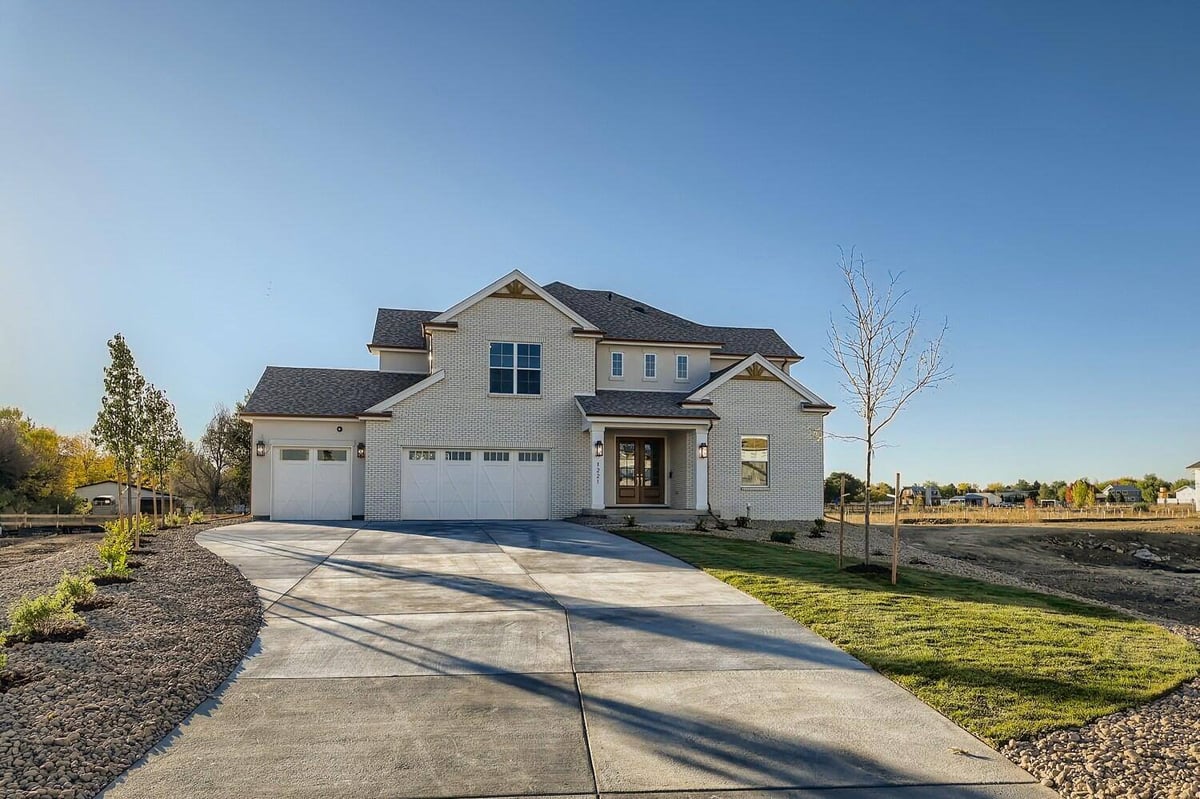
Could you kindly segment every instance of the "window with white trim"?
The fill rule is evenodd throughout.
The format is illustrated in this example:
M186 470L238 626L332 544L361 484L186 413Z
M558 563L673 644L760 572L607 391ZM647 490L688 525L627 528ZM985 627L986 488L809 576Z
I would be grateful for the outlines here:
M541 345L529 343L491 342L489 350L489 393L496 394L541 395Z
M445 456L445 460L450 461L470 461L472 454L470 451L446 451Z
M510 453L505 451L485 451L483 454L483 460L486 462L508 462Z
M408 459L411 461L416 461L420 460L431 461L435 460L435 451L423 450L410 450L408 453Z
M740 457L741 465L741 487L767 487L769 483L769 438L765 436L746 435L741 437Z
M676 380L683 381L688 380L689 372L689 359L688 355L676 355Z
M280 459L284 461L307 461L309 458L309 449L280 449Z
M519 452L518 462L544 462L545 456L545 452Z
M656 368L657 358L655 353L646 353L644 356L644 378L649 379L656 379Z
M611 369L610 373L612 378L623 378L624 374L624 354L621 352L611 352Z

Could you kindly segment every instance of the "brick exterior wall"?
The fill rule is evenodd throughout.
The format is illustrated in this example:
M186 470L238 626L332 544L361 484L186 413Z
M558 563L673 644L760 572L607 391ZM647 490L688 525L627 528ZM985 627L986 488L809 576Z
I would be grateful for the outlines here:
M751 517L766 520L810 520L822 515L823 457L823 414L799 411L800 397L782 382L733 379L718 388L711 395L714 410L721 418L714 425L709 437L709 498L713 510L728 519L745 514L747 503L751 506ZM742 435L769 435L769 488L741 488L739 439Z
M445 379L394 406L392 419L366 422L367 448L365 506L367 520L393 520L401 518L402 447L523 448L549 450L550 518L571 517L590 504L590 470L593 458L589 434L581 429L582 420L574 396L595 390L595 340L570 335L574 322L546 303L538 300L486 297L457 316L458 328L452 331L436 330L432 332L434 371L445 369ZM489 396L488 346L493 340L542 344L542 396Z

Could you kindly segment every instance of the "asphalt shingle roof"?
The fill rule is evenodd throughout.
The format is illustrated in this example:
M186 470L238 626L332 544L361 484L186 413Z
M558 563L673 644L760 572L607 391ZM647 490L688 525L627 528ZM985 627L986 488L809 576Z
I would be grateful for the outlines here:
M630 297L602 290L584 290L556 281L544 287L551 295L602 330L607 338L668 343L708 343L720 345L718 354L749 355L757 352L769 357L801 358L773 329L711 326L698 324ZM438 311L380 308L378 312L371 345L423 349L426 345L421 325L442 313Z
M425 349L426 345L422 324L437 316L442 312L436 311L379 308L371 343L374 346L381 346Z
M688 397L688 393L676 393L645 391L632 391L598 390L595 396L577 396L580 405L588 416L619 416L716 419L720 418L709 408L682 408L680 403Z
M248 414L299 416L354 416L427 377L420 374L384 372L369 370L280 367L268 366L243 409Z
M544 287L550 294L600 328L608 338L671 343L713 343L722 345L718 351L723 354L749 355L758 352L765 356L796 358L801 357L771 328L722 327L702 325L664 311L641 301L608 291L579 289L560 282L554 282Z

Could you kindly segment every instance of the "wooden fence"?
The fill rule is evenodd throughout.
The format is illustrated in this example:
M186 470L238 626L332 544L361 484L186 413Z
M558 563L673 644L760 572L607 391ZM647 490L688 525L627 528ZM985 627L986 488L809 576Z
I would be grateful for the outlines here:
M115 520L117 516L100 516L88 514L0 514L0 529L4 534L24 529L39 529L61 531L67 530L90 529L100 530L105 522ZM244 514L235 514L228 513L206 515L205 522L230 520L244 517Z

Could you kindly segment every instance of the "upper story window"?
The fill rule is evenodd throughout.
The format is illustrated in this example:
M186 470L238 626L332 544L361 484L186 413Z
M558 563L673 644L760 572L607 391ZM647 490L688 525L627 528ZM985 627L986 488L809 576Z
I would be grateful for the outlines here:
M656 379L656 370L657 358L655 354L651 353L644 354L644 378L649 379Z
M688 380L689 374L689 357L686 355L676 355L676 371L675 380L685 381Z
M624 356L622 352L611 352L611 377L616 378L623 378L624 374Z
M489 360L489 392L495 394L539 395L541 391L541 344L493 342L490 345Z

